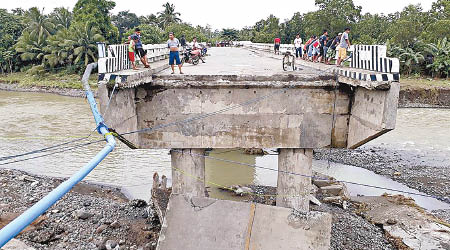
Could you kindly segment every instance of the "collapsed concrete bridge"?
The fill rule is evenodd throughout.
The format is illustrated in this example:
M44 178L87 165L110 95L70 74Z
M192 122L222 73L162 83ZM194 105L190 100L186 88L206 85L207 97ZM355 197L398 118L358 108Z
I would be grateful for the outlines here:
M316 148L355 148L395 128L399 89L398 76L398 60L386 58L384 46L369 46L360 52L358 47L350 68L343 69L300 61L296 71L284 72L279 59L268 53L272 46L257 44L247 44L242 48L213 48L206 64L184 66L185 75L171 75L165 60L167 52L164 46L147 46L152 62L152 70L129 71L122 45L110 46L108 56L101 52L99 63L99 97L103 110L111 97L109 110L114 110L105 121L119 133L138 131L124 136L140 148L155 149L172 149L172 190L173 194L161 234L159 249L176 249L182 246L192 246L183 249L277 249L269 241L278 242L286 238L267 233L292 228L288 235L303 235L295 240L285 241L286 249L327 249L329 245L331 219L329 215L321 214L298 219L287 210L277 210L261 205L254 206L205 198L205 161L203 157L205 149L228 148L279 148L278 167L277 206L308 212L311 180L308 176L312 175L312 150ZM195 223L211 235L207 237L193 232L180 235L178 231L186 222ZM264 220L262 214L286 218L271 226L266 223L258 226L243 222ZM223 207L227 207L241 219L233 221L219 217L206 218L207 215L224 214ZM233 239L219 239L222 233L234 235ZM323 225L310 231L303 225ZM384 63L384 67L373 68L377 61ZM194 211L209 208L201 216ZM194 245L189 240L198 239ZM291 176L288 172L301 174ZM299 246L299 239L305 240ZM372 59L370 53L377 54Z

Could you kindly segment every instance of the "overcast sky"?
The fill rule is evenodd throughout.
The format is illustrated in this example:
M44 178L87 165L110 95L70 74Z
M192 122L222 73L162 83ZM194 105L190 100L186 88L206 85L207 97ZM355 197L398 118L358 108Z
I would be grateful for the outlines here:
M181 13L181 19L194 25L203 25L210 24L213 29L232 28L241 28L245 26L251 26L256 22L273 14L278 17L282 21L291 17L296 12L306 13L317 9L314 4L315 0L231 0L201 1L179 0L170 0L169 2L174 4L176 11ZM430 10L432 3L437 0L354 0L355 5L362 6L363 13L392 13L401 10L409 4L416 4L420 3L425 10ZM168 0L115 0L116 6L112 13L128 10L139 15L148 15L162 10L162 5ZM72 9L77 0L20 0L16 1L0 0L1 4L0 8L5 8L9 10L20 7L26 9L36 6L45 9L46 14L54 8L63 6Z

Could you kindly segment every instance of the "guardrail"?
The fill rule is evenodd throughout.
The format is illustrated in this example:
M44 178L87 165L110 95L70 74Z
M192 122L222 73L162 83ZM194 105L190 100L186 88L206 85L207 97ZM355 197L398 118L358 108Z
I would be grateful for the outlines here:
M128 44L109 45L107 47L105 43L98 43L98 52L99 56L98 63L99 68L98 69L99 73L107 73L118 72L116 71L131 69L131 64L128 55ZM147 57L149 63L158 61L166 59L169 53L169 49L167 48L167 44L144 44L143 49L147 51ZM137 54L136 56L138 61Z
M353 45L348 49L354 53L350 61L350 67L355 68L379 72L385 73L398 74L399 72L399 60L396 58L390 58L386 56L387 47L384 45ZM250 43L246 42L241 44L238 42L236 43L246 47L266 51L274 52L274 44L260 43ZM295 48L293 44L280 44L280 52L282 53L288 51L295 53ZM302 45L303 50L304 45Z

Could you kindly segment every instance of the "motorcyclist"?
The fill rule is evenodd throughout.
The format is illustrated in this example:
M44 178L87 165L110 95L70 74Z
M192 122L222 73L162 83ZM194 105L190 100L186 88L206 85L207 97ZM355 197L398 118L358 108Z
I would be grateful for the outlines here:
M192 51L191 53L195 55L199 56L199 57L203 64L204 63L206 62L203 59L201 52L201 47L200 47L196 37L194 37L192 43Z

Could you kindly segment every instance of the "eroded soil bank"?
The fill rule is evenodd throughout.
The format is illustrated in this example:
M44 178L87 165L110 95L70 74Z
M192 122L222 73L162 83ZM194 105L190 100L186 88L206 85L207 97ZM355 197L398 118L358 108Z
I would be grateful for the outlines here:
M127 200L123 194L116 188L83 183L78 185L35 221L32 225L28 227L16 238L31 247L38 249L120 249L144 249L155 249L160 228L159 220L147 202L140 200ZM35 176L16 170L0 169L0 229L35 203L61 183L63 179Z

